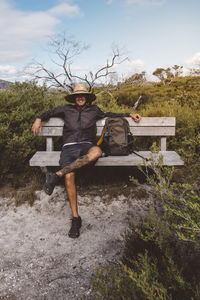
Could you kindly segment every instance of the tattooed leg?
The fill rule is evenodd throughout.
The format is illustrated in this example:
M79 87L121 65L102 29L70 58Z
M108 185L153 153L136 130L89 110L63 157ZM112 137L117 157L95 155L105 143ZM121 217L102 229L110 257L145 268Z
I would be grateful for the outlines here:
M69 165L63 168L57 172L56 173L57 175L61 177L62 176L73 171L82 167L90 163L89 157L88 154L85 155L77 159Z
M84 166L88 164L93 161L97 160L101 155L102 153L100 148L96 146L93 146L88 152L86 155L82 156L81 157L77 159L69 165L60 170L56 172L57 175L61 177L66 174L71 172Z
M53 192L55 186L58 182L60 178L61 177L66 174L70 173L73 171L86 165L93 161L97 160L101 155L102 153L100 148L96 146L95 146L91 148L90 149L87 154L77 159L69 165L60 170L55 173L47 173L46 176L46 181L43 188L45 192L49 195L51 195Z

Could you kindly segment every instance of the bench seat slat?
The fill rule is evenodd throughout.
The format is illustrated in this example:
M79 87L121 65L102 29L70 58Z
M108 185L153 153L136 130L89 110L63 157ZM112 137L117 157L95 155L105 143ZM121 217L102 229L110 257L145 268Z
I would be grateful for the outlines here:
M110 156L103 158L99 158L99 159L96 164L96 166L132 166L143 165L143 159L139 157L133 153L128 156ZM48 152L44 151L40 151L35 153L35 155L31 158L30 162L30 166L38 166L42 167L49 166L59 166L60 151ZM163 162L165 166L180 166L184 165L184 163L181 159L179 155L174 151L161 151L157 154L153 154L152 152L148 151L138 151L137 153L143 156L143 157L150 158L152 157L157 160L160 154L161 155L163 156Z

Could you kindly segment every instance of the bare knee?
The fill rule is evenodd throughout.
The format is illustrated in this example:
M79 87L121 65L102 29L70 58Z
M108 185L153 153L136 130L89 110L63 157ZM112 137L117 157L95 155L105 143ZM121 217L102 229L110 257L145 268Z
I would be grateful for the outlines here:
M100 156L101 158L102 153L101 149L97 146L95 146L91 148L88 152L89 159L92 160L90 161L97 160Z
M72 173L65 174L65 183L67 187L68 187L74 184L75 182L75 173L74 172L70 172Z
M93 148L94 153L94 157L95 155L97 159L98 158L102 155L102 152L100 148L101 147L95 146Z

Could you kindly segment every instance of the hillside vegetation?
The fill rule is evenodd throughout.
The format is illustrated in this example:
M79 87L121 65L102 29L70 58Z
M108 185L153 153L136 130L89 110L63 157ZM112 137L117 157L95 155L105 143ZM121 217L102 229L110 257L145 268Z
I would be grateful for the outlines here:
M159 83L145 82L145 85L135 84L122 84L117 88L112 88L110 93L103 92L101 88L96 89L98 96L96 102L104 111L121 112L130 112L138 97L142 95L142 103L137 111L143 116L176 116L176 137L168 138L168 149L172 149L178 152L182 157L186 164L184 170L194 175L194 170L199 166L200 124L200 77L177 77L170 84L166 85ZM27 82L23 83L16 83L7 89L0 92L1 107L0 112L1 125L0 132L1 170L0 179L2 183L9 181L16 185L23 184L24 178L29 177L34 168L29 168L28 162L31 156L37 151L41 149L45 149L45 139L41 137L39 138L34 137L31 132L31 127L34 120L41 112L59 105L65 104L64 96L63 92L57 91L50 91L44 86L38 86L32 82ZM154 140L150 139L136 139L135 144L135 148L150 148Z
M168 148L175 150L181 155L185 163L184 168L164 168L161 160L159 166L152 164L153 173L152 177L140 167L147 177L147 182L155 188L155 195L162 208L159 212L150 208L149 215L136 226L132 222L124 235L125 244L124 252L118 264L97 268L96 277L91 280L93 290L97 292L96 299L112 300L133 299L141 300L170 299L174 300L191 299L200 299L200 196L200 77L181 77L173 80L170 84L156 83L147 83L143 86L131 85L124 85L114 93L118 104L132 106L141 94L143 98L143 104L138 108L142 116L176 116L176 137L168 139ZM145 140L145 146L151 146L152 140ZM133 183L137 184L134 178Z

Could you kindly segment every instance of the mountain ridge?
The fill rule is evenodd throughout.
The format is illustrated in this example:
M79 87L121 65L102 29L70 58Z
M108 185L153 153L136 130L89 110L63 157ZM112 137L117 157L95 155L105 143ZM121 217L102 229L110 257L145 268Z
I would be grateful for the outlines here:
M0 89L4 89L9 85L14 83L4 80L0 79Z

